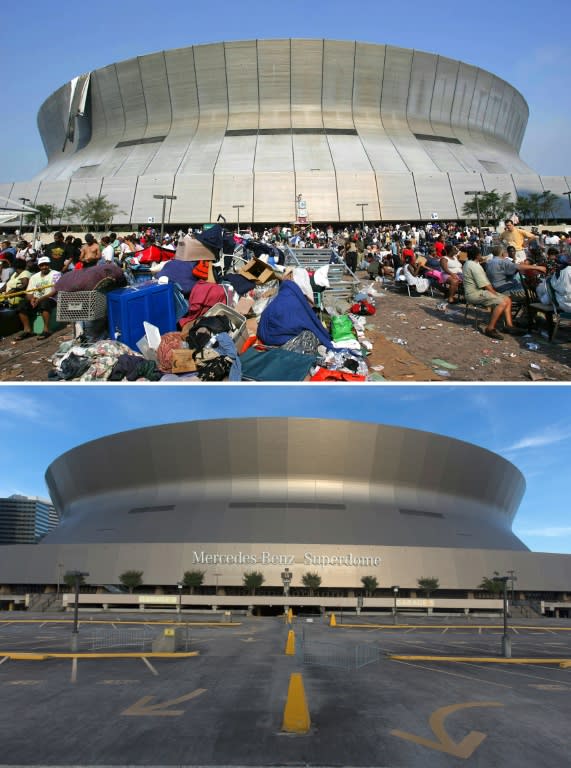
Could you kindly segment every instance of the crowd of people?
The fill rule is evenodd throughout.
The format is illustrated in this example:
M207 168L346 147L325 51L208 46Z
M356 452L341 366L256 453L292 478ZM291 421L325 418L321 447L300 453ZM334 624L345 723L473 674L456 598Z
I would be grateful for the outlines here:
M531 230L519 228L510 218L496 229L480 230L457 222L420 224L321 226L276 226L257 230L246 228L232 236L236 246L270 248L259 258L283 263L283 248L333 249L336 259L344 261L351 272L366 271L370 278L387 277L407 284L420 294L432 286L441 290L447 302L453 304L462 300L491 309L490 320L483 332L494 338L502 338L495 326L503 316L506 333L517 333L511 318L511 301L523 298L522 278L528 281L547 304L551 298L541 289L544 279L549 280L561 309L571 312L571 233ZM177 244L199 232L190 228L161 234L151 226L122 236L110 231L98 240L91 232L81 237L56 232L50 242L29 241L21 237L14 246L9 239L0 243L0 290L4 304L18 311L22 324L21 339L32 336L32 321L38 313L43 319L42 339L50 336L49 319L55 305L56 285L62 275L74 270L91 268L97 265L113 264L122 269L137 263L138 255L151 245L160 245L163 249L175 251ZM174 263L165 271L173 281L181 283L185 297L200 274L189 272L190 284L181 265Z

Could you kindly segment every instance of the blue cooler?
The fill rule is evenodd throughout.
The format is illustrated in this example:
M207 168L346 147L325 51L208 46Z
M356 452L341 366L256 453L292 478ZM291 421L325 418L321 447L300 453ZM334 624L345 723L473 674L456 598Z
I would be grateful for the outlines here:
M120 341L138 352L137 343L145 334L143 323L145 321L158 327L161 335L167 332L176 330L176 322L173 284L144 283L115 290L107 293L107 306L109 330L109 335L111 339Z

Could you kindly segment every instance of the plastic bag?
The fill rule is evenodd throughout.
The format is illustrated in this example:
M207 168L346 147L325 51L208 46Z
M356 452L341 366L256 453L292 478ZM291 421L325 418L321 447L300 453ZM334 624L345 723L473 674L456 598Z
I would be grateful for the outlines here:
M331 317L331 335L333 340L338 342L339 341L351 340L355 338L352 321L348 315L339 315Z

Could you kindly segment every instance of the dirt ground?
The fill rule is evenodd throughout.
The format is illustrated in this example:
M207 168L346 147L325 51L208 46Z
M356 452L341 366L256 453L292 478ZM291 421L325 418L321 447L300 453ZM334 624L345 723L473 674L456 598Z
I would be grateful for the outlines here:
M505 336L502 342L491 340L475 329L472 309L466 323L463 305L449 306L444 312L440 307L443 297L419 296L410 297L405 293L375 283L377 314L368 318L365 335L374 346L367 361L374 381L407 382L445 381L466 382L512 382L571 381L571 331L562 324L555 343L550 343L541 328L528 335L520 337ZM17 342L14 335L0 340L0 382L45 382L52 367L51 358L61 342L72 338L72 326L67 326L43 341L34 338ZM485 313L479 312L482 325ZM371 287L366 280L362 286Z

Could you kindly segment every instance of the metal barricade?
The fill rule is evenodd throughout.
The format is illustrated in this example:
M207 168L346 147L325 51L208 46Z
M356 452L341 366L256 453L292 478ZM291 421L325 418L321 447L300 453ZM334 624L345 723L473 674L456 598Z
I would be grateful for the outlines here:
M153 639L157 633L156 629L152 629L148 627L115 627L106 626L102 627L90 627L89 642L92 651L113 649L130 649L140 651L151 651Z

